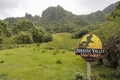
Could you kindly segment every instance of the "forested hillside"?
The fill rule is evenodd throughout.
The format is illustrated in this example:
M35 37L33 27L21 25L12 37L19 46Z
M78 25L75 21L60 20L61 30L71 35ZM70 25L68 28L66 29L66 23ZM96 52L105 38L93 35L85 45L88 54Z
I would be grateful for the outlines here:
M115 3L110 5L104 9L103 10L99 10L90 14L86 15L81 15L81 17L87 21L89 21L89 23L94 24L94 23L103 22L106 20L106 16L112 13L115 9L118 4L118 2Z
M55 32L72 32L72 31L74 28L83 26L88 25L88 22L84 20L83 20L77 16L72 14L72 13L65 10L61 7L59 6L55 7L51 7L49 8L44 11L43 12L42 17L41 17L43 22L47 22L45 23L40 23L48 29L51 30L51 29ZM49 25L46 25L47 24Z
M26 13L25 16L26 17L23 17L19 18L21 17L16 18L12 17L13 18L6 18L5 21L8 22L9 26L10 25L15 22L20 20L25 19L29 20L35 24L36 26L40 26L47 30L48 31L52 33L61 32L71 32L75 29L74 28L88 25L89 23L76 15L72 14L72 13L65 10L60 6L59 5L56 7L50 7L43 11L42 15L41 17L37 16L38 15L33 16L30 14Z
M112 4L106 8L102 11L98 11L87 15L77 15L73 14L70 12L64 9L60 6L59 5L56 7L50 7L43 11L42 15L41 17L37 15L33 16L31 14L27 13L26 13L24 17L15 17L7 18L3 21L5 21L9 24L8 25L14 24L13 23L23 19L26 19L30 21L34 24L39 27L40 26L44 28L46 30L52 33L61 32L73 32L77 29L88 25L94 24L99 22L103 22L105 21L105 17L111 13L112 12L113 12L118 3L117 1L115 4Z

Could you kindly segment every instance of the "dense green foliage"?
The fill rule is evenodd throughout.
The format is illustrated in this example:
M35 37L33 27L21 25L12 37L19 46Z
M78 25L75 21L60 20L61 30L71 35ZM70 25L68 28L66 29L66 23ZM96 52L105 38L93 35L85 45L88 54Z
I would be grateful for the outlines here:
M111 63L110 64L109 66L117 68L115 67L119 66L120 54L120 36L112 36L109 38L109 42L108 40L106 47L107 45L106 49L107 47L107 57L106 55L107 60Z
M72 38L80 38L86 34L89 33L89 30L82 28L84 29L77 30L72 36Z
M35 30L32 31L33 37L33 41L37 43L46 42L51 41L52 40L52 36L48 33L43 30L42 28L36 27Z
M6 36L8 35L8 29L7 24L3 21L0 20L0 36L3 36L1 37Z
M19 44L29 44L33 42L32 34L28 32L27 32L23 31L25 32L20 32L15 38L15 42Z
M4 45L4 40L7 39L11 39L9 40L7 41L11 42L10 40L13 39L11 40L15 42L14 43L22 44L37 43L47 42L52 40L52 36L47 32L41 28L39 27L37 27L30 21L24 19L19 21L18 21L14 23L9 26L6 25L8 24L4 23L6 22L0 21L0 34L1 38L0 39L0 43L2 43L2 40ZM10 43L12 44L14 42Z
M20 21L19 21L13 24L12 28L12 32L15 34L19 34L19 32L24 31L33 32L31 31L35 29L35 27L32 22L31 22L27 20L22 20Z
M120 20L120 3L119 3L115 10L116 11L114 11L109 15L108 15L107 19L113 21L117 19Z
M99 32L103 31L100 29L98 29L96 33L102 34L101 35L101 36L104 40L104 41L106 44L105 48L106 46L107 49L107 56L106 56L109 63L109 66L114 67L116 67L120 65L119 63L120 57L120 22L119 24L120 16L120 1L118 5L115 10L116 11L114 11L108 16L108 20L106 24L105 22L103 25L104 26L107 28L100 27L104 29L104 32L100 33Z

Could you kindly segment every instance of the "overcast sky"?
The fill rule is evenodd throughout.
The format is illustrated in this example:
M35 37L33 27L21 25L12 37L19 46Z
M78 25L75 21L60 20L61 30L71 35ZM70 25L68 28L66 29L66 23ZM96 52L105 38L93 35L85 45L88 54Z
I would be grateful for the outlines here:
M0 0L0 19L3 19L7 17L19 17L24 16L26 12L32 14L33 16L36 15L40 15L41 17L42 11L51 6L55 6L59 5L63 7L65 9L72 12L74 14L80 15L81 14L88 14L92 12L94 12L98 10L102 10L109 5L118 1L120 1L120 0Z

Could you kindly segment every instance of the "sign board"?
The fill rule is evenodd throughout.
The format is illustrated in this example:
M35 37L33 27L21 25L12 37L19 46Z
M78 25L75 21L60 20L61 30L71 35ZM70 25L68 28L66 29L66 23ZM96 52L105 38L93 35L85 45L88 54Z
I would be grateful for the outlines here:
M75 49L75 54L78 55L80 55L85 61L92 62L97 60L101 58L104 54L104 50L103 49L101 40L95 35L93 34L87 34L85 35L81 38L78 46L76 50Z

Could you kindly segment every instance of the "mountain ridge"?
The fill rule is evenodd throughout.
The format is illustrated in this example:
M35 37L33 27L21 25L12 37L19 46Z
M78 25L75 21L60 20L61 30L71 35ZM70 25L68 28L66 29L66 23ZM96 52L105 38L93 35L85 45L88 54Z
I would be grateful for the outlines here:
M78 28L89 25L101 22L104 22L106 18L105 19L106 15L107 15L113 12L116 7L118 4L118 2L115 3L110 5L101 11L99 10L95 12L91 13L87 15L76 15L66 10L60 6L59 5L56 7L49 7L43 11L42 15L41 17L37 15L33 16L30 14L26 13L24 17L16 17L18 18L13 17L4 19L4 21L9 22L7 23L11 25L11 24L22 19L27 19L34 23L36 26L40 26L45 28L47 31L52 32L70 32L74 31L74 28Z

